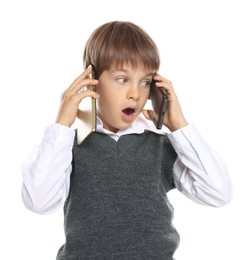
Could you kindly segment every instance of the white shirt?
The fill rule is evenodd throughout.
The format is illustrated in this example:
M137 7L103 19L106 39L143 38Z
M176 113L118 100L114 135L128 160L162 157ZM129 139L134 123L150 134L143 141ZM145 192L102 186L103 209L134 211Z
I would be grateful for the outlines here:
M22 169L23 177L22 196L25 206L32 211L42 214L48 214L53 212L62 207L68 195L70 187L70 176L72 169L72 151L75 135L75 131L71 128L66 127L58 124L52 124L45 131L43 140L41 144L33 149L29 155L24 160ZM174 181L177 189L189 198L198 203L216 207L222 206L228 203L232 197L232 187L231 182L226 165L219 155L207 144L193 124L171 133L167 133L169 139L175 150L178 155L173 167ZM157 132L163 134L156 129L142 117L138 117L129 128L113 133L103 128L102 122L98 118L97 123L97 131L110 135L113 139L118 140L120 136L131 133L142 134L145 129Z

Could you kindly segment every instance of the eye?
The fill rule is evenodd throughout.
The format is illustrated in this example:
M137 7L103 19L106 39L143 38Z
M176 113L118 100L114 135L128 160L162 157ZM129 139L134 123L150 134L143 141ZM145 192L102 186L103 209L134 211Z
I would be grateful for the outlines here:
M145 87L150 87L150 85L151 81L147 80L143 80L145 81L140 82L140 86Z
M115 80L120 84L123 84L127 82L128 81L127 78L123 77L119 77Z

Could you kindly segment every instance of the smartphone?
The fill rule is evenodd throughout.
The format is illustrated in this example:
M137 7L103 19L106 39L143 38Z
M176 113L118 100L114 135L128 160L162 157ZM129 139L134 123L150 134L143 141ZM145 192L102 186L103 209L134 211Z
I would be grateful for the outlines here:
M76 123L76 130L77 128L76 136L76 140L78 145L82 144L87 138L88 137L96 131L96 99L91 97L86 97L80 102L79 106ZM89 74L89 78L94 79L95 77L95 71L93 65L92 68L92 72L93 73ZM89 85L91 86L85 87L85 88L89 90L95 91L95 86Z
M156 81L153 79L150 86L150 93L149 98L151 101L153 111L150 112L150 117L154 124L157 129L161 129L163 124L165 114L167 107L168 100L167 93L166 89L160 87L156 87L155 85Z

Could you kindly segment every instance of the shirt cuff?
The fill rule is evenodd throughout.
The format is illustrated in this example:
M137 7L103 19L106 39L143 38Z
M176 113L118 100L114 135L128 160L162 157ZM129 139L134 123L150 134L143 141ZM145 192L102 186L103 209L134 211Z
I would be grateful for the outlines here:
M201 136L194 124L190 124L188 125L171 133L167 133L169 139L175 150L182 150L182 148L186 148L187 146L191 146L198 142L200 142L201 138Z
M68 146L72 146L74 142L75 135L75 131L73 129L66 126L61 125L57 123L58 124L54 124L50 125L45 129L44 138L43 140L49 143L54 143L52 144L59 143L63 143Z

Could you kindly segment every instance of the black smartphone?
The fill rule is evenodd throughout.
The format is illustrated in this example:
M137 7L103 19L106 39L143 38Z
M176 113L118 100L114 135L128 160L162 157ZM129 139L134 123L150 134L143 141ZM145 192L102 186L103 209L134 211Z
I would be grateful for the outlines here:
M156 87L155 85L156 81L153 79L150 86L150 92L149 99L151 100L152 106L153 111L150 112L150 117L154 124L157 129L161 129L163 124L165 114L167 107L168 100L167 93L166 89L160 87Z

